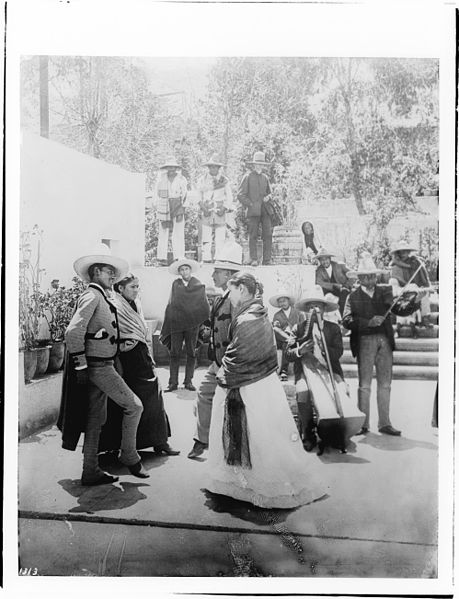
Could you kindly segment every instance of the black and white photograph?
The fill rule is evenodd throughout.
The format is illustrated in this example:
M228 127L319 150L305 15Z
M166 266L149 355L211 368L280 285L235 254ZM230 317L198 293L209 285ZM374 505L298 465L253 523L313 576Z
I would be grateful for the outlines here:
M411 12L409 2L385 9L383 4L180 3L30 2L12 2L6 40L6 201L5 440L5 539L11 552L5 560L5 590L27 593L58 591L70 577L75 589L126 591L127 580L150 593L246 593L352 594L432 596L453 592L454 272L455 8L438 3Z

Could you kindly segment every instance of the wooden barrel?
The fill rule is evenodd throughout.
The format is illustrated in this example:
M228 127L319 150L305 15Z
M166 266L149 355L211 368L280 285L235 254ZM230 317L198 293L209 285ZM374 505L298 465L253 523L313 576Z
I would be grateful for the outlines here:
M274 228L273 234L272 255L272 260L274 264L300 264L302 259L303 249L303 237L300 230L296 227L279 226Z

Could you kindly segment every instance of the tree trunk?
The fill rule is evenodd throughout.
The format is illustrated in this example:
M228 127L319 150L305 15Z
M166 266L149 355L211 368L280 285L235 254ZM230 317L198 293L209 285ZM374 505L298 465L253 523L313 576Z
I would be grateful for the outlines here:
M48 56L39 56L39 77L40 99L40 134L42 137L49 138L49 100L48 67Z

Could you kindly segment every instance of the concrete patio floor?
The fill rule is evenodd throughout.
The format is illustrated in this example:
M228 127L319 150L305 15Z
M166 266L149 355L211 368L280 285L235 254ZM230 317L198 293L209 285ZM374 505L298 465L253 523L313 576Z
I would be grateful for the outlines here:
M401 381L393 382L391 415L394 426L402 429L403 437L397 438L377 433L375 399L370 434L354 438L346 455L330 449L324 455L308 454L312 476L321 484L326 497L312 504L293 510L261 510L248 504L212 495L205 491L206 452L200 460L190 460L185 456L191 448L194 429L193 405L195 394L184 390L164 396L172 428L171 445L183 452L177 457L157 457L150 451L142 451L142 459L151 476L143 481L128 474L127 469L113 461L107 463L106 470L120 475L120 480L117 484L88 488L80 486L82 451L71 452L61 449L60 432L54 427L22 440L19 447L20 567L36 567L41 576L266 576L291 577L432 578L437 577L437 528L438 430L430 427L435 383L430 381ZM167 379L167 369L159 368L158 372L163 384ZM350 380L351 395L356 397L356 380ZM205 371L199 368L194 378L197 385Z

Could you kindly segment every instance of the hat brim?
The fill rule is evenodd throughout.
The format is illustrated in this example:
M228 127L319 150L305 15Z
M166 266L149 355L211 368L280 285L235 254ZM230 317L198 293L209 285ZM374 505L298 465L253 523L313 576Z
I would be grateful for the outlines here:
M330 253L324 253L320 254L316 254L315 257L316 258L318 259L327 257L329 258L334 257L337 255Z
M332 302L319 297L307 297L302 299L295 303L295 306L298 310L306 312L307 310L307 305L314 302L314 303L318 302L322 303L324 307L324 311L329 312L337 310L339 306L338 303Z
M115 282L117 282L124 278L128 272L129 266L128 262L124 259L112 256L100 254L96 255L88 255L78 258L73 265L75 271L85 282L90 282L90 278L88 272L89 267L93 264L106 264L113 267L116 271L115 278Z
M392 254L393 254L399 251L417 251L417 248L403 247L396 247L393 249L391 249L389 253Z
M227 261L216 261L213 265L214 269L230 270L236 272L238 272L243 269L243 265L241 264L231 262Z
M292 306L295 303L296 299L293 295L286 293L281 293L270 297L268 301L273 307L278 308L278 301L279 299L284 297L288 298Z
M374 269L372 270L352 271L348 271L346 274L348 278L354 278L359 276L375 274L374 275L382 274L384 272L388 272L381 269Z
M161 166L160 165L160 170L170 168L177 168L179 169L183 168L179 165L175 164L165 164Z
M199 270L199 263L192 259L183 258L175 261L168 267L169 272L174 275L179 275L179 270L182 266L186 265L190 267L193 274Z
M223 163L211 162L207 162L206 164L205 162L203 166L209 167L212 166L223 167L224 165Z

